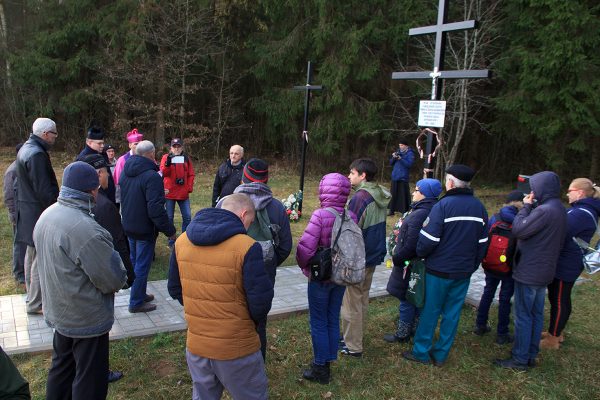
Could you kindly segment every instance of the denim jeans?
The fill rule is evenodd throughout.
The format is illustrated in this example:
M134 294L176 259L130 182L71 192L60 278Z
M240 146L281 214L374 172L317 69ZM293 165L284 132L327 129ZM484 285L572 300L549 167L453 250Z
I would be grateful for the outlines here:
M308 284L308 297L310 326L314 357L314 363L318 365L325 365L327 362L337 360L337 355L340 330L339 323L341 305L345 290L345 287L333 283L329 283L310 281Z
M184 200L177 200L167 199L165 200L166 210L169 219L172 223L174 219L175 205L176 202L179 206L182 217L182 228L181 233L185 232L187 227L191 221L191 213L190 202L189 198Z
M129 238L130 250L130 257L135 273L135 279L131 287L129 307L137 307L143 304L146 294L147 282L148 276L153 258L155 246L155 240L146 241L142 240L136 240Z
M488 321L489 311L495 295L498 286L501 282L501 287L499 295L498 317L497 336L509 335L509 329L511 306L511 301L514 291L514 281L511 276L498 278L486 273L485 285L478 309L476 322L477 326L486 326Z
M512 358L517 362L523 364L527 364L529 360L535 360L539 352L539 344L543 328L544 314L544 306L546 286L538 286L528 285L515 281L514 304L514 315L515 339L512 350Z

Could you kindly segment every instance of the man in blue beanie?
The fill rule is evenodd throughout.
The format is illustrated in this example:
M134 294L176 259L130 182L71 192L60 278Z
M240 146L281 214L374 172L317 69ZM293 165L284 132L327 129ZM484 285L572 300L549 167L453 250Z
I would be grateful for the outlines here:
M474 196L470 183L475 173L470 167L458 164L446 168L446 193L432 209L420 232L416 250L417 255L425 259L426 270L425 287L425 302L415 335L413 349L403 353L403 357L411 361L442 366L447 358L456 334L462 308L472 274L479 266L485 254L488 237L486 226L488 219L487 211L479 199ZM438 342L433 344L434 334L441 314L441 318Z
M57 202L42 213L32 233L36 251L45 321L54 331L52 363L49 372L46 388L46 399L105 399L108 391L109 332L114 322L114 294L126 284L127 275L118 253L114 250L111 235L94 220L92 211L99 188L98 172L85 162L76 161L65 168Z

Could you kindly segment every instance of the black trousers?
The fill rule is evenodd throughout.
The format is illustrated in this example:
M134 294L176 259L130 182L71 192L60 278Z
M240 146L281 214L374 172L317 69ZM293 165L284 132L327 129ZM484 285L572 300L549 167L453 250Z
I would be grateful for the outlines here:
M91 338L70 338L55 331L53 341L53 347L52 362L48 377L46 389L46 400L85 400L106 399L108 388L108 381L107 377L109 365L109 333Z
M548 286L548 298L551 306L550 311L550 319L548 332L554 336L560 336L570 316L572 307L571 304L571 292L575 282L565 282L556 278Z

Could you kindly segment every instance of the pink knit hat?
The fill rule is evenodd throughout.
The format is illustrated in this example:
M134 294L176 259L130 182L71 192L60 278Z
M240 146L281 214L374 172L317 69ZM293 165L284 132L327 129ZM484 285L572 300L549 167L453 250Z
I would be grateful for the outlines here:
M139 142L143 140L143 134L139 132L138 132L137 128L135 128L126 134L128 143L132 143Z

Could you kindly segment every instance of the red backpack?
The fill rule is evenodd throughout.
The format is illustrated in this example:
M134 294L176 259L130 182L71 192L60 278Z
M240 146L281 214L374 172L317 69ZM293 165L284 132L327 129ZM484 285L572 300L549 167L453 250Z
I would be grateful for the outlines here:
M511 272L513 240L512 239L512 225L501 220L499 220L494 223L490 229L488 239L488 248L485 256L482 262L483 269L497 274L507 275Z

